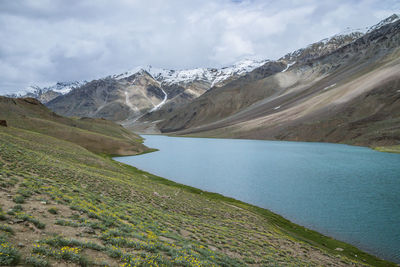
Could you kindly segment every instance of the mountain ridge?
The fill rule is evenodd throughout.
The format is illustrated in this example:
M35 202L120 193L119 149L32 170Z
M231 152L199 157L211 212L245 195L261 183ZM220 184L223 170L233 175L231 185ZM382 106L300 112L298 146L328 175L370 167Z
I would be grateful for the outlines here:
M248 105L230 110L229 114L224 115L212 102L218 101L221 106L231 105L234 100L224 97L222 92L214 91L214 95L207 98L206 94L192 102L190 107L180 109L163 121L157 123L162 132L203 136L307 141L338 142L370 146L397 145L400 141L400 134L393 125L397 125L400 115L397 91L400 79L399 63L400 43L400 21L397 20L368 33L348 44L341 46L336 50L317 57L308 58L296 64L283 73L277 73L269 77L265 76L260 80L254 79L241 88L230 85L223 90L236 94L241 91L247 98L251 92L270 92L269 96L253 97ZM237 103L244 103L238 99ZM208 120L204 121L205 116Z
M146 71L158 81L170 84L174 84L185 83L203 78L206 78L211 84L210 88L228 79L230 75L247 73L271 60L266 59L264 60L244 59L230 65L219 68L212 68L208 67L204 68L184 69L171 69L155 68L149 65L147 67L139 66L127 72L107 76L99 79L105 79L109 78L122 79L134 74L142 70ZM344 43L353 37L359 37L363 34L368 33L383 26L394 22L400 19L399 14L394 14L372 26L361 29L347 29L339 33L311 44L303 48L296 50L285 55L277 60L287 60L291 64L290 58L299 54L312 47L318 46L318 50L322 48L321 44L327 44L336 42L340 42ZM10 97L33 97L40 100L41 96L48 92L57 96L68 93L73 89L81 86L89 82L85 80L83 81L57 82L55 85L41 87L36 85L32 85L16 93L6 95ZM45 103L54 98L47 98L45 97L41 100Z

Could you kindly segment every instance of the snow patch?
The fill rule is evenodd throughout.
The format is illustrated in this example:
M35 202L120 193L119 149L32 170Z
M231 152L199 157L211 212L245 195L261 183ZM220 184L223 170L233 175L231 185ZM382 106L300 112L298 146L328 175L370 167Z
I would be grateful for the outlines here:
M336 84L336 83L333 84L328 86L324 88L323 89L323 90L327 90L337 85Z
M120 80L131 76L135 74L140 72L141 71L145 69L141 66L139 66L133 69L128 71L121 74L112 75L111 78L113 78L117 80Z
M156 79L162 83L170 84L189 83L195 81L202 81L209 82L211 87L235 75L239 76L251 71L256 68L261 66L268 61L243 60L231 66L225 67L219 69L213 68L201 68L181 70L168 70L150 67L147 71Z
M285 69L280 72L286 72L290 67L296 63L296 61L295 61L291 63L288 63Z
M164 99L158 104L151 109L150 112L152 112L159 109L160 108L164 105L167 100L168 96L166 92L161 88L160 88L164 94Z
M211 88L212 87L228 79L233 76L241 76L268 62L270 60L259 60L261 61L247 59L238 62L230 66L219 68L200 68L180 70L169 70L150 66L144 67L140 66L124 73L110 76L118 80L123 79L135 74L146 71L156 80L161 84L159 85L166 84L168 85L173 84L178 84L182 83L185 84L196 81L208 82Z

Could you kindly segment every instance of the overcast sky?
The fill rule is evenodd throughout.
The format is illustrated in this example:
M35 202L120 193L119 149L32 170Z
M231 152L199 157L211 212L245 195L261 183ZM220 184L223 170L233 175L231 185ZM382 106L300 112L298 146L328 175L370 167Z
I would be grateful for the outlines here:
M16 92L32 84L44 85L61 81L88 80L126 71L140 65L176 69L200 67L220 67L246 58L263 59L276 59L287 53L344 30L348 27L355 28L370 26L400 10L400 0L325 0L297 0L265 1L198 0L28 0L0 0L0 94Z

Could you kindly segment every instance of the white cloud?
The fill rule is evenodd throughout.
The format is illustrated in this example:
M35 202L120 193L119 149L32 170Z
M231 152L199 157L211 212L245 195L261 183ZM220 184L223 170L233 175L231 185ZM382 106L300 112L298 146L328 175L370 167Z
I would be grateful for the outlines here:
M276 59L291 51L336 33L348 27L361 27L371 25L393 13L400 11L400 3L396 0L340 0L336 1L298 0L267 1L259 0L232 1L228 0L194 0L190 1L178 0L124 0L106 1L84 0L38 0L12 1L0 0L0 93L17 91L31 84L46 84L50 82L89 79L97 78L131 69L139 65L151 65L164 68L215 67L231 63L242 58L251 57L262 59Z

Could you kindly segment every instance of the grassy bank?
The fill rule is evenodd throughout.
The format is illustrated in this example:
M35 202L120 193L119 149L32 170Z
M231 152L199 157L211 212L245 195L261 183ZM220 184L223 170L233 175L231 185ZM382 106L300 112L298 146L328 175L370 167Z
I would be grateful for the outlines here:
M381 152L396 153L400 153L400 145L396 145L398 146L388 146L374 147L374 149Z
M159 265L202 266L282 265L301 266L340 265L360 265L389 266L393 264L362 252L351 246L298 226L271 212L236 200L175 183L114 161L110 158L92 153L78 145L39 133L11 127L0 128L0 147L1 187L0 202L2 207L0 229L3 242L11 252L0 256L0 260L40 266L52 265L57 266L67 263L83 266L103 265L110 266L155 266Z

